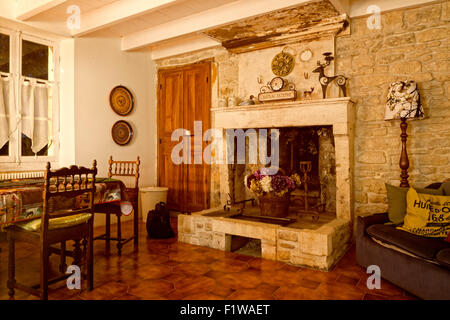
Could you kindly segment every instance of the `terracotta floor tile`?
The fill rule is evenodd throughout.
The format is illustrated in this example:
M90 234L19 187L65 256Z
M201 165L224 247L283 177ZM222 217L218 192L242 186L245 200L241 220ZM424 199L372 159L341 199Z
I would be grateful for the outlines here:
M403 295L403 291L402 289L397 287L389 282L383 279L381 279L381 288L379 289L374 289L372 290L367 287L367 278L363 278L358 284L356 287L360 290L365 292L368 293L374 293L385 296L401 296Z
M169 259L168 261L163 263L163 264L169 266L173 266L171 267L176 266L182 264L184 263L182 263L177 261L171 260Z
M273 294L276 299L281 300L323 300L324 298L320 293L315 290L301 287L297 286L287 285L289 286L283 286L276 290Z
M261 290L256 288L254 289L241 289L234 292L234 293L227 297L227 300L274 300L274 298L273 293L265 290Z
M239 255L234 258L234 259L247 262L253 259L253 257L251 256L241 255Z
M91 291L84 291L79 295L82 299L89 300L110 300L114 298L122 296L126 294L128 289L128 285L119 282L113 281L115 282L109 282L99 287L95 288Z
M174 283L181 280L182 279L187 277L187 275L186 274L182 274L173 272L162 279L170 282L173 283Z
M204 274L204 276L210 277L208 278L216 279L216 280L224 276L225 274L225 273L217 271L211 270Z
M135 250L132 243L125 244L121 258L117 254L117 249L112 242L110 251L106 251L104 241L94 241L94 288L93 292L68 290L63 282L50 286L49 298L53 300L98 299L118 299L127 300L150 299L187 299L191 300L222 299L293 299L297 300L318 299L397 299L408 300L416 298L390 283L382 279L380 290L369 290L366 285L367 275L364 268L359 267L356 263L354 247L347 252L332 271L324 272L263 259L177 242L177 238L169 239L148 239L144 224L140 222L139 251ZM17 244L17 279L26 284L38 283L39 278L39 252L35 246L25 242ZM5 284L7 279L7 244L0 241L0 299L8 299L7 289ZM17 290L16 299L34 300L38 298ZM56 273L59 263L58 256L51 255L52 274ZM123 223L123 233L127 235L132 233L133 225L131 221ZM173 228L176 232L176 219L172 219ZM96 228L96 234L100 234L104 228ZM86 282L82 281L82 289L86 287ZM68 257L68 265L73 260Z
M212 293L198 293L200 294L195 294L184 297L183 300L223 300L224 298L220 296L216 295Z
M141 298L145 300L164 299L164 295L165 295L174 290L174 285L168 281L162 280L144 280L131 287L128 291L128 293L136 296Z
M335 300L362 300L365 294L362 290L358 290L355 286L350 285L341 283L329 283L325 282L321 283L315 291L317 292L322 296L328 299Z
M280 270L293 272L297 272L303 268L300 267L287 264L285 264Z
M276 291L279 287L280 286L276 286L268 284L263 282L259 285L258 285L257 289L270 291L270 292L274 293L272 292Z
M176 299L176 300L185 298L186 296L203 293L207 293L216 286L216 281L210 278L203 276L198 276L194 277L187 277L179 280L174 283L174 290L165 296L169 299Z
M217 286L213 288L210 292L211 293L218 296L225 298L232 294L235 290L231 288L225 286L217 285Z
M248 269L249 267L250 266L246 262L234 259L229 259L227 260L217 261L211 264L210 266L212 270L221 272L226 273L234 273L238 272L239 273L244 271Z
M215 261L215 259L208 257L207 256L200 253L196 253L191 251L179 251L177 252L171 252L169 255L170 260L183 263L195 262L200 263L207 263L207 264L211 263Z
M263 279L260 272L256 270L249 269L243 272L223 274L222 276L217 277L216 281L220 285L231 288L236 290L243 289L248 289L255 288L262 283ZM204 275L208 277L208 274Z
M304 288L313 289L313 290L317 288L320 284L320 282L315 281L307 279L301 279L299 282L299 286Z
M135 272L137 276L141 277L143 279L160 279L165 277L171 274L172 272L172 267L164 266L166 265L148 264L150 265L145 265L141 266L133 271Z
M242 256L242 255L232 253L223 251L221 250L211 250L203 251L205 250L201 250L199 251L195 251L205 257L215 260L224 260L229 259L233 260L238 258ZM208 249L210 248L206 248L202 247L204 249Z
M306 279L318 282L335 282L339 275L337 273L331 272L327 272L314 270L306 268L302 268L302 269L298 271L302 279Z
M190 275L202 275L206 273L212 269L210 268L212 268L210 264L198 263L186 263L184 264L178 264L177 266L173 267L173 271L177 273L185 274Z
M343 275L339 275L339 276L336 281L336 282L341 283L349 284L350 285L355 286L359 283L360 279L357 279Z
M355 264L355 265L343 267L344 266L337 266L333 269L333 273L336 273L340 275L344 275L348 277L356 279L367 278L368 274L367 274L365 269Z
M417 300L417 298L411 296L405 297L404 295L398 296L385 296L383 295L366 293L363 299L366 300L408 300Z
M140 255L136 258L128 259L129 263L122 264L123 267L127 267L132 268L136 266L136 264L140 265L145 264L166 264L169 260L169 255L158 254L144 253L145 254Z
M279 270L272 272L266 271L262 271L261 274L261 278L263 282L276 286L291 285L298 285L300 281L303 277L299 272L294 272L288 271Z
M282 268L286 265L284 263L270 260L266 260L258 258L255 258L248 262L249 266L252 268L264 271L274 271Z
M142 300L141 298L131 294L129 294L128 293L124 295L113 299L114 300Z

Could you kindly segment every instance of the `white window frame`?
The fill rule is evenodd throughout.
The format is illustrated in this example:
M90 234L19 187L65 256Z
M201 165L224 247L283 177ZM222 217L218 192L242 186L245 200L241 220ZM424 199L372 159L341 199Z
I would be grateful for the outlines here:
M10 36L10 73L14 83L14 99L16 104L17 112L16 117L10 117L10 125L13 130L18 122L17 129L10 137L9 152L9 156L0 156L0 166L5 170L18 170L43 169L46 162L50 162L56 166L59 158L59 142L60 128L59 124L60 92L59 84L60 74L60 65L59 42L48 39L25 32L0 27L0 32ZM53 59L54 81L37 80L40 82L44 82L52 85L52 142L53 154L50 156L22 156L21 143L22 124L19 120L22 112L21 105L21 85L24 79L22 75L22 40L30 41L36 43L51 47L53 48Z
M10 37L9 45L10 49L9 73L8 73L11 83L10 85L15 85L15 81L13 72L14 70L13 62L11 58L15 50L14 31L0 27L0 33L6 35ZM9 149L8 156L0 156L0 163L6 162L8 163L15 162L15 152L14 147L16 144L16 139L15 134L11 134L9 141ZM15 116L11 115L9 117L9 123L10 129L15 128L16 124L16 120L17 114ZM14 100L16 99L16 95L15 90L13 92L14 96Z

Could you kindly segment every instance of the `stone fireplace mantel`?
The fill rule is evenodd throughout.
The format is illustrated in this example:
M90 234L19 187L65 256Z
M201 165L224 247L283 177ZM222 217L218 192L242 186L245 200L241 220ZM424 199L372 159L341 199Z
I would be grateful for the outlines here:
M354 123L355 115L354 104L350 98L337 98L333 99L325 99L261 104L250 106L241 106L225 108L212 108L212 115L213 127L217 129L275 128L288 127L323 126L332 126L335 139L336 161L336 215L338 219L353 220L353 175L352 171ZM225 203L229 192L228 179L228 171L226 166L221 166L220 175L221 202Z
M337 98L333 99L327 99L298 101L275 103L268 103L249 106L240 106L224 108L215 108L211 109L215 128L260 128L302 126L336 125L341 127L345 133L349 133L347 129L353 125L354 121L353 103L350 98Z

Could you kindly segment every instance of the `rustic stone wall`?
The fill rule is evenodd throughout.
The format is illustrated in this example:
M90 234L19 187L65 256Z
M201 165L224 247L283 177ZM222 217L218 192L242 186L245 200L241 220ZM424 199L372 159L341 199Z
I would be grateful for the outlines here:
M336 69L350 78L349 89L351 98L356 102L357 113L355 132L355 214L359 215L385 211L387 207L386 200L385 182L398 185L400 170L398 165L401 149L399 121L383 121L387 91L390 83L397 80L411 79L417 81L427 119L420 121L411 121L408 128L409 137L407 146L410 160L410 183L416 186L423 186L450 177L450 53L449 48L450 24L450 1L443 2L404 10L403 9L381 14L381 29L369 29L366 23L367 17L351 19L351 35L336 38Z
M399 184L400 169L398 164L401 150L399 121L384 121L384 114L387 91L390 83L397 80L411 79L417 81L427 119L420 121L411 121L408 130L408 150L410 158L410 182L419 187L450 177L450 107L449 103L450 87L450 56L449 52L450 16L450 0L412 8L393 11L381 14L381 29L368 29L367 24L367 17L353 18L350 23L351 35L339 36L336 40L336 71L349 77L349 94L356 103L357 111L355 133L355 168L354 172L355 206L356 215L368 214L387 210L386 193L384 183ZM213 59L213 88L212 107L217 107L218 98L239 94L241 98L253 94L257 76L255 72L243 72L242 66L252 70L263 63L268 68L275 49L269 49L263 60L260 53L251 53L242 55L232 54L222 48L214 48L157 61L157 67L171 67L198 62L207 59ZM211 205L220 205L220 190L217 182L220 178L219 167L213 165L211 182L212 192ZM289 75L296 84L303 75L303 70L310 71L310 66L300 65L297 60L297 67L303 67ZM320 87L315 75L311 80L316 88L313 98L320 98ZM290 46L298 53L308 42ZM306 90L309 86L297 83L298 91ZM320 53L312 58L313 65L320 58ZM262 69L264 82L269 80ZM240 81L245 74L249 81ZM336 97L334 90L329 97ZM333 72L331 65L327 73Z

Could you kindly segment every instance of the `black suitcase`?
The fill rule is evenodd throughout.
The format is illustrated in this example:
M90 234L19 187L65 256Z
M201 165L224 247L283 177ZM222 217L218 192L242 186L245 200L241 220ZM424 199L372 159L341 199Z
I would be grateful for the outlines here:
M171 226L170 221L170 214L164 202L159 202L161 203L156 204L155 209L148 212L146 224L147 231L150 238L163 239L170 238L174 237L174 233Z

